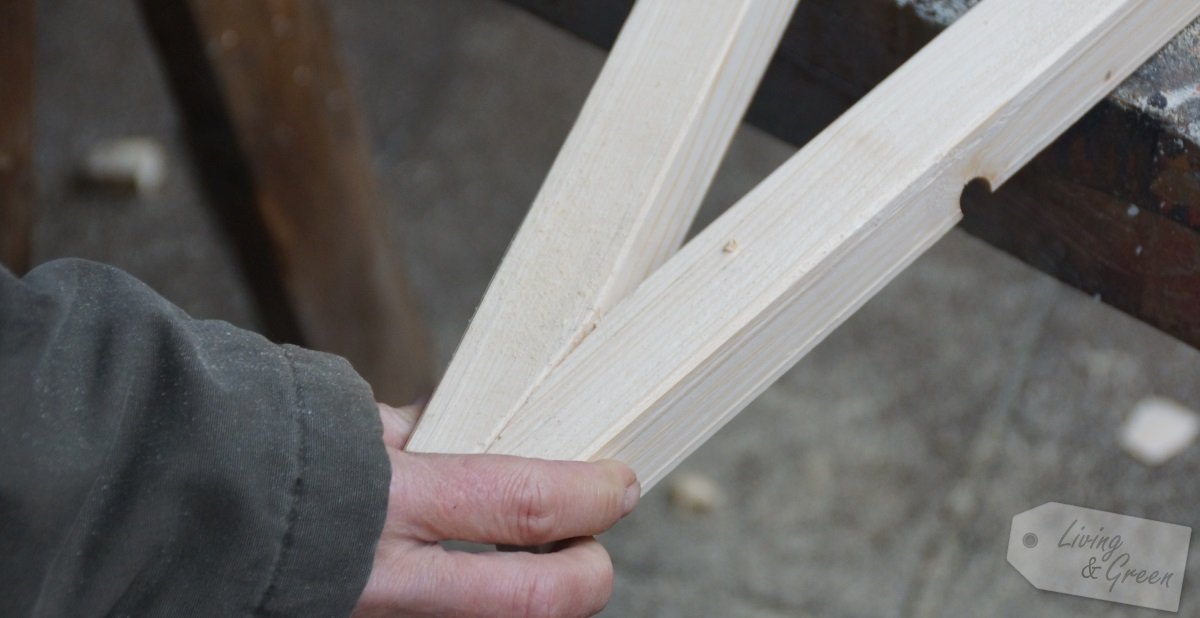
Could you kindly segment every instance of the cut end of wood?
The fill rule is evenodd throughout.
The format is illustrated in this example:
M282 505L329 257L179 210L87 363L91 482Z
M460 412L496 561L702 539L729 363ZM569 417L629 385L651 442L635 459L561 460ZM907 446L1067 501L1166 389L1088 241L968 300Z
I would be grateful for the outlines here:
M1157 466L1180 454L1192 444L1200 433L1200 415L1175 401L1159 397L1151 397L1139 401L1130 416L1120 429L1118 440L1120 447L1145 465Z
M697 473L685 472L672 475L669 479L669 499L674 508L682 512L694 514L706 514L712 512L724 502L722 490L718 483L708 476Z
M89 151L81 166L81 177L87 184L109 190L145 196L157 192L166 182L166 152L156 140L146 137L125 137L102 142Z

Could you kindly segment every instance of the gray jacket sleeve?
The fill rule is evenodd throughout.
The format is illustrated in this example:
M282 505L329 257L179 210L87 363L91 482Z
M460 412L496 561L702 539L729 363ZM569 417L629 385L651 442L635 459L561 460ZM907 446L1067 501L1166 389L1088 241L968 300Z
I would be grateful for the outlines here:
M348 615L365 584L385 516L390 471L372 392L342 358L279 344L222 322L194 320L131 277L113 268L76 259L45 264L19 279L0 268L0 616L333 616Z

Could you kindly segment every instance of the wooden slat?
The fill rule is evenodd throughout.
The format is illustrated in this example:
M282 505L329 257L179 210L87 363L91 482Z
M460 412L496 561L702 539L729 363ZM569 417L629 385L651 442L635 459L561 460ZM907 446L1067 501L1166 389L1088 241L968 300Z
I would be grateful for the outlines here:
M1200 1L1161 2L1130 0L986 0L894 74L685 247L609 315L596 331L542 384L489 451L559 459L616 458L631 464L649 488L962 218L958 201L963 186L976 177L998 187L1200 12Z
M345 356L371 384L379 399L402 404L431 391L431 367L426 331L407 291L405 274L390 239L355 98L336 53L336 42L323 6L315 0L142 0L140 5L158 47L213 198L241 240L242 256L257 288L285 338L295 338L312 347ZM283 296L286 308L274 303Z
M35 42L35 13L33 0L6 0L0 3L0 263L16 273L21 274L30 266L30 246L33 218L34 189L31 158L33 125L33 93Z
M544 376L593 330L603 316L678 248L795 6L795 0L722 0L700 3L683 0L644 0L635 8L560 154L491 285L447 373L407 448L413 451L481 452Z
M963 228L969 232L1076 287L1199 348L1200 316L1189 292L1200 286L1200 268L1188 268L1194 257L1186 248L1200 244L1200 23L1194 23L1056 142L997 193L973 192L965 196ZM911 3L898 0L806 0L800 7L747 115L747 121L799 146L804 144L938 33L963 5L955 0L925 3L940 10L918 14ZM617 25L631 7L632 0L506 0L602 46L611 46ZM1135 251L1138 244L1158 257L1148 261ZM1131 218L1121 215L1132 204L1142 215Z

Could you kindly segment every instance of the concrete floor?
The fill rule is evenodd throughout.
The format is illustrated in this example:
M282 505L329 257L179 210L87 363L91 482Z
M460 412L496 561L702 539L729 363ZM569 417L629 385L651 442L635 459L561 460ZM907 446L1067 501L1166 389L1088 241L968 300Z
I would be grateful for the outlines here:
M1200 409L1200 354L956 231L945 238L682 466L717 480L726 498L707 516L672 509L663 490L650 494L636 513L604 537L618 570L609 616L1152 616L1156 612L1036 591L1005 563L1010 517L1049 500L1194 526L1200 525L1197 447L1158 468L1145 468L1117 448L1114 431L1138 399L1159 394ZM392 199L395 236L403 243L416 287L435 332L438 360L444 366L602 64L604 55L516 10L485 0L355 0L331 4L369 121L377 169ZM224 319L250 329L260 325L228 244L197 193L171 104L130 2L40 1L37 148L39 216L34 245L38 262L69 255L106 261L134 273L195 316ZM154 135L169 148L171 177L162 193L144 201L82 194L70 181L77 159L97 140L132 134ZM710 220L790 154L791 148L749 128L739 134L700 219ZM1200 599L1186 583L1180 615L1200 615ZM1192 579L1200 563L1197 550L1189 561Z

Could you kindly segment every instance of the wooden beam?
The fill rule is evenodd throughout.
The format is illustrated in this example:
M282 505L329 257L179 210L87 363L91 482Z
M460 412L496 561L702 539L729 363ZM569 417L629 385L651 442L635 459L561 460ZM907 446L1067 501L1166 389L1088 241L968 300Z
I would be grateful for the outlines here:
M336 53L337 45L323 6L315 0L276 0L260 2L233 0L141 0L140 6L160 52L212 196L238 239L254 285L282 328L274 334L344 356L372 384L379 399L402 404L429 393L432 386L427 333L407 290L406 277L390 234L371 166L365 133L352 90ZM278 307L276 299L286 297L287 307Z
M1188 249L1200 243L1200 25L1195 22L998 192L973 191L964 196L964 229L1036 267L1196 347L1200 347L1200 318L1191 291L1200 287L1200 268L1188 268L1196 254ZM748 121L800 147L945 28L964 4L950 0L922 4L939 10L918 12L912 3L899 0L807 0L801 4L747 114ZM603 47L611 46L617 26L632 6L632 0L506 0ZM1130 206L1136 206L1141 216L1125 216Z
M597 330L548 377L488 451L558 459L616 458L633 465L646 488L655 483L962 218L958 203L963 186L978 177L997 188L1200 12L1200 0L1167 3L1138 0L985 0L897 71L673 257L609 315Z
M701 3L684 0L645 0L633 11L576 123L477 312L445 376L407 448L418 451L477 452L487 446L546 374L591 332L604 315L679 247L794 7L796 0L723 0Z
M33 218L34 188L31 157L33 126L35 39L35 13L33 0L6 0L0 4L0 263L15 273L22 274L30 265L30 246Z
M1093 110L995 194L972 189L963 196L964 230L1077 288L1196 347L1200 347L1200 145L1146 121L1138 109L1105 102Z

